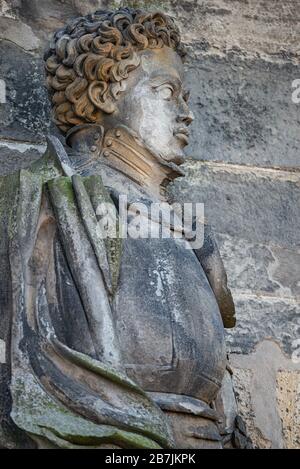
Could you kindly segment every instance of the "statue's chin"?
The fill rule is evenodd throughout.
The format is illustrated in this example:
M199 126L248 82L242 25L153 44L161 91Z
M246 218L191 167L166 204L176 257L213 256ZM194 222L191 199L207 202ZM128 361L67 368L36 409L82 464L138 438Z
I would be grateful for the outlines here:
M170 153L166 155L160 154L162 159L166 162L171 163L173 163L179 166L184 163L186 156L183 152L184 151L182 151L178 152Z
M166 145L160 147L157 141L154 142L153 139L149 139L135 131L131 128L127 126L121 125L129 132L133 135L149 150L162 162L175 164L179 166L185 161L186 157L183 148L188 144L186 143L172 144L166 149Z
M168 163L172 163L178 165L178 166L182 164L185 160L186 156L182 149L178 149L178 148L175 149L169 148L167 152L165 148L162 148L164 149L157 147L159 146L148 144L150 143L144 141L145 146L160 160L163 162Z
M186 155L184 149L187 146L188 142L184 142L180 140L178 142L177 138L176 141L167 148L162 149L159 153L162 159L166 162L175 164L179 166L180 165L185 161L186 157Z

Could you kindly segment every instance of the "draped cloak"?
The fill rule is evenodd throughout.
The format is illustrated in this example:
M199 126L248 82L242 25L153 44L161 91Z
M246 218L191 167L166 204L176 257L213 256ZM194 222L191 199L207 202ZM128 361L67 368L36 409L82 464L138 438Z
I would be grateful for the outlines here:
M104 240L97 228L95 204L109 201L110 197L103 184L100 176L83 177L73 174L63 147L55 137L50 137L46 154L28 169L0 179L0 338L6 349L5 362L0 364L0 445L7 447L56 447L69 448L92 447L155 448L172 446L172 435L163 412L136 383L129 379L122 365L112 310L112 299L117 280L121 250L120 239Z

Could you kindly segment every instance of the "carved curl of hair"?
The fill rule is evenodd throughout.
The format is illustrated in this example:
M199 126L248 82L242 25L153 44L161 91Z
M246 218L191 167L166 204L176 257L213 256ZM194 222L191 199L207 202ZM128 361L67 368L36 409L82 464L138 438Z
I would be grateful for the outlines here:
M122 81L128 77L128 73L139 66L140 58L136 51L161 48L165 45L180 51L180 36L179 31L174 22L169 16L161 13L146 13L140 10L124 8L115 11L98 11L91 15L78 18L56 32L53 38L53 42L45 55L47 82L53 106L53 120L64 134L75 125L101 121L101 113L112 113L115 109L115 103L120 93L124 90Z

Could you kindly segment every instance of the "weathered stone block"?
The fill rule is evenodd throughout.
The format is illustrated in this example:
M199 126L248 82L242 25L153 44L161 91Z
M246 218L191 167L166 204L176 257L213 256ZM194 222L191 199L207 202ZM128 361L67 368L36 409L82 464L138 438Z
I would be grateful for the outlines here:
M251 395L252 371L247 369L235 368L233 375L234 388L237 401L238 405L238 410L239 414L243 419L246 425L247 434L251 439L254 449L269 449L271 446L271 441L265 438L257 426L255 420L255 413L252 404L251 399Z
M43 85L44 81L44 75L42 61L26 53L19 47L7 41L0 42L0 78L6 82L6 103L0 105L0 137L36 142L44 141L44 136L48 132L50 120L48 99L46 90Z
M5 80L1 79L0 80L0 104L5 104L6 102L6 85Z
M39 39L35 35L30 27L26 24L20 21L15 19L7 18L0 17L0 39L4 39L12 42L19 46L25 50L31 51L35 50L39 48Z
M291 355L294 351L294 341L300 336L300 321L299 306L296 301L284 301L284 299L276 299L264 297L253 297L233 292L236 308L237 324L235 328L227 331L227 341L232 353L248 353L252 352L257 344L264 339L269 338L273 338L282 348L287 354Z
M228 275L229 284L233 289L240 290L244 293L249 294L278 296L287 299L300 297L300 251L296 249L283 248L275 244L265 245L261 243L252 243L242 238L230 237L224 234L218 235L218 243Z
M225 0L184 0L179 2L174 0L87 0L83 1L77 0L3 0L2 14L13 17L17 15L31 25L39 37L44 39L50 31L60 26L69 18L90 13L97 9L108 8L117 8L121 6L130 6L144 8L151 10L158 9L174 16L182 30L185 42L189 44L196 44L200 51L223 55L232 50L239 52L242 56L253 57L266 56L273 60L290 61L299 57L299 51L297 39L299 35L299 23L296 19L299 15L299 4L293 0L285 0L284 9L281 3L253 1L249 2L229 2Z
M0 364L5 364L6 362L6 344L4 340L0 339Z
M186 164L187 178L177 179L171 189L174 198L183 202L200 202L205 204L205 215L209 222L214 228L216 232L235 238L244 239L251 243L270 244L287 248L292 248L298 249L300 245L299 237L300 227L300 180L298 172L281 171L262 169L261 171L240 166L211 164L190 161Z
M32 162L40 157L44 149L44 145L40 145L33 146L26 144L15 144L10 142L4 143L0 141L0 176L6 175L11 173L19 169L28 167Z
M234 381L240 414L245 415L248 431L256 448L286 448L297 443L298 433L297 426L299 418L299 391L298 387L299 379L300 363L286 357L278 345L272 340L264 340L258 344L254 352L248 355L230 354L230 362L234 369Z
M299 167L299 152L300 140L299 127L300 105L292 102L292 82L300 76L299 66L291 64L272 63L261 60L245 60L238 54L228 55L223 58L208 56L203 56L188 62L187 84L191 91L191 103L197 121L192 127L192 139L189 150L193 157L204 160L223 161L242 164L277 167Z
M283 432L285 443L285 447L288 449L299 449L300 445L300 372L293 372L279 371L277 377L277 395L279 412L282 420Z

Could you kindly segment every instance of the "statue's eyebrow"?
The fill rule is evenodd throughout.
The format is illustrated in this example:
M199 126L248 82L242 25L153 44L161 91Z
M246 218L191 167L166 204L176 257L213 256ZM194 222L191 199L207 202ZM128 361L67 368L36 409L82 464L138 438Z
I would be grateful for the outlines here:
M150 85L154 87L159 86L165 83L170 83L174 85L178 89L182 88L182 82L178 76L169 74L164 74L160 73L156 75L155 75L150 78Z

